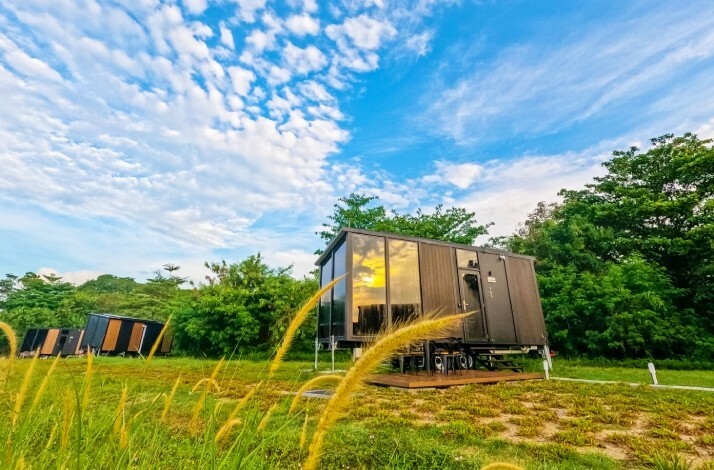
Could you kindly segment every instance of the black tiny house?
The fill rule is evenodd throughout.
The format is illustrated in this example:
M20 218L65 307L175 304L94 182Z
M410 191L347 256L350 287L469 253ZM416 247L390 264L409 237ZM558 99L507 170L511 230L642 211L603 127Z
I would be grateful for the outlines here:
M450 331L444 341L468 355L507 353L523 353L533 350L544 350L547 346L547 336L534 269L534 258L498 250L365 230L347 228L340 231L316 262L320 269L320 284L324 285L346 273L346 277L321 299L318 310L317 343L335 347L356 348L367 342L383 327L432 311L439 311L446 315L467 312L475 312Z
M22 342L19 353L31 355L39 349L40 356L51 356L61 354L65 356L77 355L81 354L80 343L85 330L73 328L31 328L27 330Z
M81 344L82 349L92 351L96 354L116 355L123 354L136 354L147 355L158 337L164 325L163 323L151 320L146 320L107 314L101 314L91 313L88 317L84 335ZM172 343L172 337L166 333L155 353L160 354L170 354Z

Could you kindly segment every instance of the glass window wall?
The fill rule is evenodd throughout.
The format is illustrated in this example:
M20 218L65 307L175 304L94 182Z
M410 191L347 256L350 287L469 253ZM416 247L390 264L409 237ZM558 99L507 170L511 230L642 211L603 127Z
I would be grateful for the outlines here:
M318 334L319 338L330 338L331 305L331 300L332 292L328 291L321 297L318 312ZM327 285L332 279L332 257L328 256L323 262L321 266L321 280L320 285L321 287Z
M385 238L359 234L352 234L352 286L353 290L352 303L352 314L353 336L366 336L375 334L386 326L386 299Z
M346 279L343 279L334 286L333 290L331 319L332 327L332 335L342 338L345 334L345 308L346 286ZM334 261L333 279L345 274L346 270L346 243L343 241L334 251L333 257Z
M417 242L390 239L388 242L389 246L389 276L391 319L392 324L404 323L413 319L421 314L421 300L419 270L418 247Z

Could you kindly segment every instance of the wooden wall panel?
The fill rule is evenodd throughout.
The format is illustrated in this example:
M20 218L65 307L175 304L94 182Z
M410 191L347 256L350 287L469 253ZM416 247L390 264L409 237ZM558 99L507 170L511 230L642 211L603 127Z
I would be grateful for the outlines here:
M80 330L80 334L74 354L77 355L81 354L83 346L83 341L85 333L85 330Z
M122 321L118 319L110 319L108 325L101 348L102 351L114 351L116 347L117 340L119 333L121 327Z
M456 285L452 248L444 246L420 243L419 249L420 269L423 309L425 313L441 311L443 315L452 315L459 312L455 289ZM454 326L451 331L445 332L445 337L463 337L463 329L460 324Z
M479 261L481 269L483 292L489 337L492 343L502 345L510 345L517 344L516 339L515 328L509 290L509 285L506 273L505 261L501 259L499 255L488 253L479 253Z
M509 257L507 266L509 285L518 342L524 345L545 345L545 328L542 310L531 260L522 258Z
M133 325L130 339L128 348L128 352L132 352L134 353L138 352L141 345L141 341L144 329L145 324L140 322L135 322Z
M60 333L60 329L50 329L45 340L41 350L39 354L46 355L50 355L54 352L54 348Z

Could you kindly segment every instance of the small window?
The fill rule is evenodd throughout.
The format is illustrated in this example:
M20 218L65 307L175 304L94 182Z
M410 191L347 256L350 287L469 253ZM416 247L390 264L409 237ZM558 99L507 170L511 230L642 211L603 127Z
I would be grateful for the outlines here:
M479 269L478 258L477 252L459 249L456 250L457 258L457 264L459 268Z

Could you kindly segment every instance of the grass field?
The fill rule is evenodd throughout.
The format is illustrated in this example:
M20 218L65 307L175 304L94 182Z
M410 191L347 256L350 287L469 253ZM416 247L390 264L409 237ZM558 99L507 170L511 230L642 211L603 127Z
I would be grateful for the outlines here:
M217 440L216 434L238 402L265 377L265 361L231 360L210 380L218 361L176 358L155 358L148 366L141 359L96 358L88 388L86 358L60 359L39 401L32 404L52 364L52 360L38 360L28 383L23 385L31 360L17 360L8 376L9 360L0 360L0 442L7 444L0 456L1 468L300 468L307 452L306 444L325 400L303 400L295 413L288 413L293 391L314 375L311 361L286 361L275 377L260 388L237 416L235 426ZM499 461L535 469L616 468L714 468L714 393L664 390L638 386L532 381L411 393L368 386L359 390L347 413L328 434L320 468L423 468L468 469ZM564 376L646 383L649 379L646 370L584 367L558 360L555 373ZM661 383L708 386L714 383L713 371L660 371ZM22 404L14 426L12 422L20 393Z

